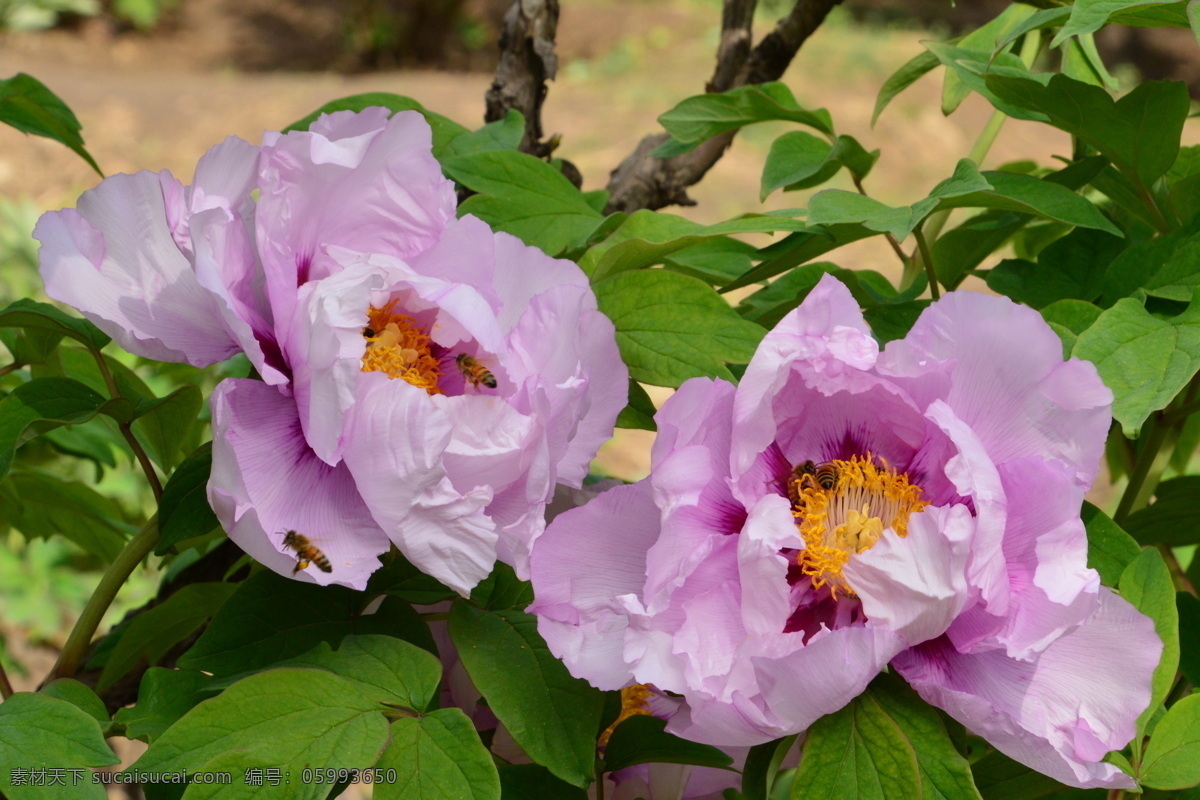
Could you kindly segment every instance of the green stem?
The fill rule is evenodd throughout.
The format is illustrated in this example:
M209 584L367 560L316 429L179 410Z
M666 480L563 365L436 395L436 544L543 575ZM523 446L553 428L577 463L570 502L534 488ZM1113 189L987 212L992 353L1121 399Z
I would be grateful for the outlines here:
M1160 449L1166 438L1169 426L1163 424L1157 415L1152 415L1147 422L1149 429L1145 434L1145 440L1136 461L1136 465L1113 518L1120 525L1135 508L1135 504L1141 495L1145 483L1151 471Z
M25 364L18 362L14 362L0 367L0 378L22 368Z
M74 675L82 664L88 647L104 616L120 589L141 561L152 552L159 540L158 519L155 514L127 544L108 567L77 621L45 682Z
M132 432L131 423L119 423L118 427L123 437L129 445L149 483L154 494L156 502L161 501L162 493L162 485L147 454ZM112 398L116 399L122 396L102 353L99 350L88 348L96 361L101 375Z
M929 282L931 295L934 301L939 300L940 292L935 267L927 240L923 231L923 225L918 225L913 232Z
M596 794L597 800L604 800L604 771L599 761L596 763Z
M1125 800L1126 796L1126 791L1122 789L1113 789L1109 791L1108 800Z

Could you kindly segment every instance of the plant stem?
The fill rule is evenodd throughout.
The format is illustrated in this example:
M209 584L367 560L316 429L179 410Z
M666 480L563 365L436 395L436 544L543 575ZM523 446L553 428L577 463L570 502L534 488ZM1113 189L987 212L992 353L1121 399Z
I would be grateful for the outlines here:
M1154 225L1159 234L1164 235L1171 232L1172 228L1166 219L1162 211L1147 188L1137 181L1137 191L1144 204L1151 213Z
M25 365L17 361L0 367L0 378L22 368Z
M1197 595L1196 587L1190 581L1170 546L1164 543L1157 546L1167 566L1177 590Z
M906 273L911 267L911 260L905 253L893 234L889 233L885 233L885 237L888 243L901 262L902 266ZM858 192L865 197L869 196L865 190L861 181L858 176L851 173L852 180Z
M118 423L119 429L135 456L152 489L156 502L161 501L162 493L162 485L147 454L132 432L131 423ZM121 398L122 396L102 353L98 350L89 348L97 364L102 377L112 398Z
M936 272L928 243L924 234L922 225L918 225L913 232L929 282L931 295L934 301L939 300L940 294Z
M1108 800L1125 800L1126 796L1127 796L1125 790L1121 789L1113 789L1109 791Z
M81 666L86 650L102 619L120 589L141 561L150 554L159 540L158 519L156 513L127 544L106 570L71 632L55 664L44 683L60 678L73 676Z
M1162 418L1163 423L1168 426L1175 425L1184 421L1192 414L1200 410L1200 400L1193 400L1178 407L1164 412Z
M0 663L0 701L5 700L12 696L14 692L12 685L5 671L2 663Z
M1159 450L1165 440L1169 427L1161 422L1158 415L1152 415L1147 422L1149 429L1129 481L1113 519L1118 524L1122 524L1134 508L1135 503L1141 494L1146 480L1150 473Z

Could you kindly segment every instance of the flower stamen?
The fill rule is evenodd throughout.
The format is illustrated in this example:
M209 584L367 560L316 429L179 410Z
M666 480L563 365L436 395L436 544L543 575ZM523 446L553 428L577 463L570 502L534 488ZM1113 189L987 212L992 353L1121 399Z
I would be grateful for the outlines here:
M367 346L362 359L362 371L382 371L391 379L398 378L424 389L431 395L444 393L438 384L441 376L440 360L432 354L432 340L428 332L417 326L412 317L392 311L397 301L393 299L380 309L372 305L367 311L368 325L364 330Z
M793 515L805 546L797 555L797 561L803 573L811 578L814 589L828 586L834 599L841 593L855 596L841 572L852 556L865 552L876 544L889 527L901 538L906 537L908 517L929 504L921 499L922 489L910 483L907 476L893 469L882 459L868 454L830 462L820 468L825 476L832 470L837 476L830 487L823 486L811 474L802 472L790 480L789 496L793 498Z

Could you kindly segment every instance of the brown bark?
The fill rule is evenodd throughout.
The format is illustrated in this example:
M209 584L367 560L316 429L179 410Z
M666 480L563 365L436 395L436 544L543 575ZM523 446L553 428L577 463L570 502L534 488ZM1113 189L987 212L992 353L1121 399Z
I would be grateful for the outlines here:
M523 113L525 121L525 133L519 147L521 151L541 157L547 156L552 148L543 138L541 111L547 92L546 81L555 78L557 66L555 39L559 10L558 0L515 0L505 16L500 41L501 55L494 80L485 97L486 106L485 121L490 122L503 119L511 108Z

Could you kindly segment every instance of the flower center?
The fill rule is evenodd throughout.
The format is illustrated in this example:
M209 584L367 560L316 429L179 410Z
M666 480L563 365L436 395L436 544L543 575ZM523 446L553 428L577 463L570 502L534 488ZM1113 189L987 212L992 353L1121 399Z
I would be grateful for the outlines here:
M613 732L620 723L631 716L652 714L649 709L650 688L642 683L620 689L622 706L618 716L610 726L603 731L598 739L597 747L602 753L606 746Z
M432 354L432 340L428 333L417 325L411 317L392 311L397 301L393 299L382 308L370 307L367 312L368 324L362 331L367 344L362 360L362 371L380 371L393 379L398 378L424 389L431 395L444 393L439 386L441 372L439 359Z
M928 501L921 500L921 487L909 483L907 476L893 469L882 459L869 454L834 461L816 466L807 461L795 469L789 479L788 493L793 503L792 508L805 548L798 552L797 560L803 574L810 576L814 589L828 586L835 600L840 592L851 596L855 595L841 571L852 556L866 551L878 541L886 529L891 528L902 538L906 535L908 517L928 505Z

